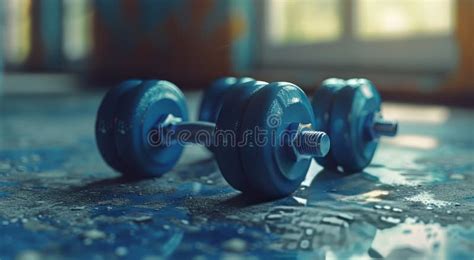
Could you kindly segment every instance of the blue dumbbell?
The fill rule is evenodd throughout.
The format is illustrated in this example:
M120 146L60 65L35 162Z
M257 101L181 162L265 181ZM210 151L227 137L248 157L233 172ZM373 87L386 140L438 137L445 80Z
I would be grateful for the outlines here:
M238 78L232 77L225 77L216 80L205 90L200 106L199 111L199 115L198 117L199 121L216 122L220 111L222 106L222 101L225 94L230 88L241 83L249 82L250 81L254 81L254 79L247 77Z
M328 133L331 139L331 148L329 153L324 157L316 158L316 161L325 168L337 168L339 165L345 172L357 172L362 170L369 165L373 157L381 136L395 136L398 128L398 123L394 121L383 119L381 112L381 98L373 83L366 79L355 79L345 80L332 78L324 81L316 93L313 99L312 104L316 120L315 129Z
M129 176L160 176L173 168L178 160L186 143L197 143L205 145L214 152L221 172L231 186L245 193L264 198L275 198L285 196L293 192L304 179L312 157L324 156L329 150L329 138L325 133L313 130L314 118L310 103L301 89L289 83L278 82L269 84L265 82L253 81L239 83L240 87L230 89L224 96L221 110L216 123L199 121L189 123L184 95L176 86L169 82L158 80L141 81L131 80L123 83L109 92L104 98L98 111L96 125L96 136L98 147L104 159L112 168Z

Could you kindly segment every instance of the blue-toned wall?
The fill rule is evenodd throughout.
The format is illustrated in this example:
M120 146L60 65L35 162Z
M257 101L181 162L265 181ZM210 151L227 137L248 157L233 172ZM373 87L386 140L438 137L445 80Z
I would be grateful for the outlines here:
M123 0L118 2L114 1L101 0L95 2L94 35L94 47L91 66L89 73L90 78L98 80L119 80L129 77L159 77L171 80L185 87L201 87L204 83L221 76L235 74L239 72L248 70L252 63L255 35L253 23L254 17L253 1L247 0L207 0L195 1L189 0L167 1L155 1L145 0L135 1Z
M257 23L256 18L255 1L249 0L231 0L231 14L234 16L241 17L245 23L245 29L242 33L239 38L235 39L233 44L232 59L233 70L238 73L244 73L250 70L254 66L256 50L255 50L257 42L256 43L257 36L256 25Z
M72 6L66 6L62 0L34 0L28 9L31 16L31 49L26 60L21 64L8 64L10 69L42 71L79 71L89 79L95 81L118 81L131 77L168 79L178 83L182 87L200 87L217 77L237 74L248 71L252 67L253 49L255 44L254 7L255 1L247 0L102 0L90 1L89 10L85 15L90 24L91 49L86 58L81 58L80 66L67 58L64 52L64 23L67 18L65 11Z

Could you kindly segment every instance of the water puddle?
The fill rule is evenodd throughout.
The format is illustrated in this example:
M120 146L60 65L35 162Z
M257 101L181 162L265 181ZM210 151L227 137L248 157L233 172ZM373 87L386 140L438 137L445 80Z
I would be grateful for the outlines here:
M374 162L381 162L384 166L375 163L367 168L364 174L377 178L381 183L393 186L414 186L444 182L448 177L447 175L441 172L431 170L429 166L420 161L420 153L416 151L404 150L401 152L396 150L392 153L390 152L382 154L377 153ZM403 168L398 167L403 164ZM391 166L393 165L398 165L395 167Z
M371 248L384 258L393 258L397 259L406 258L441 259L454 259L467 258L472 259L472 251L474 232L474 228L466 229L460 226L452 226L444 227L437 223L431 223L427 224L418 222L413 218L408 218L402 223L389 229L377 230Z

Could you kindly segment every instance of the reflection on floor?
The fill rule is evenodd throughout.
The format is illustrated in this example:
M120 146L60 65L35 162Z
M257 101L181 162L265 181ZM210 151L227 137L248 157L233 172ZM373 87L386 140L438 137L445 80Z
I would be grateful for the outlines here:
M132 181L121 178L104 164L96 150L93 135L94 114L100 98L94 95L56 98L20 97L1 100L0 148L0 258L45 256L52 257L143 257L164 256L183 257L196 256L221 257L225 256L290 257L316 258L381 257L471 258L474 245L474 193L472 189L474 182L474 139L471 133L474 122L472 111L454 110L438 107L409 107L393 104L386 106L387 117L400 118L400 137L382 142L374 162L365 172L350 175L322 169L313 163L301 188L291 197L271 202L257 202L245 197L230 188L221 177L215 162L206 150L195 146L187 148L185 156L176 169L161 178ZM193 95L190 106L194 108L197 97Z

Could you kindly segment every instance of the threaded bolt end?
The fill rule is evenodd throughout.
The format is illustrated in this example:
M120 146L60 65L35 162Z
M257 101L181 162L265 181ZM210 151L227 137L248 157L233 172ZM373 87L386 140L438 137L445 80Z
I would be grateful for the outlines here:
M323 132L310 130L301 130L296 136L293 142L293 146L296 151L299 155L313 157L323 157L329 152L330 146L330 140L327 134Z

